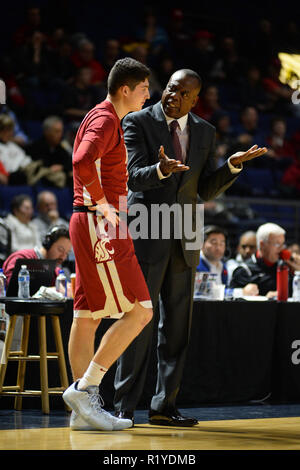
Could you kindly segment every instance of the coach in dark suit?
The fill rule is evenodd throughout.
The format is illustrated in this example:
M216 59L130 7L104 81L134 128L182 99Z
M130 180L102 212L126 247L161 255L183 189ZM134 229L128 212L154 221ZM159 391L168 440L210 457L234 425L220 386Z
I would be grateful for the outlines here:
M134 239L135 249L146 280L155 310L160 296L160 312L158 336L158 374L155 394L152 398L148 421L152 424L183 426L192 426L197 423L197 419L183 417L176 408L175 403L183 372L191 324L195 270L199 262L200 244L189 246L191 232L199 231L199 222L197 228L197 201L199 197L205 201L213 199L225 190L233 183L242 167L242 162L263 154L266 150L253 147L247 151L235 154L220 169L215 168L215 130L212 125L190 112L197 101L201 86L201 78L192 70L179 70L172 75L159 103L138 112L131 113L124 118L123 126L128 154L129 188L128 203L130 212L136 203L148 209L148 234L153 228L159 237ZM151 348L153 320L142 332L119 359L115 379L115 409L118 416L132 417L143 390ZM183 211L189 204L190 212L190 233L183 226L182 219L177 214L166 217L163 211L159 231L157 226L158 216L151 217L151 209L165 203L165 208L176 205ZM164 237L163 231L166 220L170 221L170 236ZM182 231L180 238L175 234L179 224Z

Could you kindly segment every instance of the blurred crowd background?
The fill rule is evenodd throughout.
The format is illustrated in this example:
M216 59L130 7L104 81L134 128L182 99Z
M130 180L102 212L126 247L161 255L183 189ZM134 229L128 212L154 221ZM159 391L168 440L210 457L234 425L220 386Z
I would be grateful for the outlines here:
M279 80L282 65L278 56L280 52L300 55L300 31L299 18L292 9L280 2L250 2L218 5L208 1L178 6L173 2L165 2L156 8L142 2L114 3L94 1L42 0L33 3L17 2L1 6L0 77L6 83L7 101L0 111L0 215L5 218L11 210L11 202L16 194L27 193L32 199L32 217L36 212L37 194L46 188L56 194L59 216L66 220L70 218L72 207L72 146L79 124L86 112L106 97L106 79L111 68L117 59L130 55L151 68L150 87L151 98L145 107L157 102L171 74L179 68L189 68L198 72L204 82L199 101L193 111L213 124L217 131L217 162L220 166L228 156L239 150L244 150L255 144L269 147L266 156L251 162L236 183L219 200L205 204L205 223L217 222L232 229L233 245L241 232L249 228L253 229L265 221L278 222L289 231L291 242L297 238L295 213L300 213L298 205L300 190L300 105L292 102L294 90ZM284 217L274 211L274 206L284 212ZM249 202L249 198L257 198L258 203ZM277 201L283 201L282 207Z

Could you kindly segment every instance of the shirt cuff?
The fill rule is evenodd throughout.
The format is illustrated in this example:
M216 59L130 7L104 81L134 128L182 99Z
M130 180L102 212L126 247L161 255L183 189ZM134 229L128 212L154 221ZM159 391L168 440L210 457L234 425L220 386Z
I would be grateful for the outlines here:
M243 165L241 164L240 163L240 167L236 167L234 166L230 163L230 159L231 157L227 160L228 166L232 174L236 174L240 172L243 168Z
M170 177L172 173L170 173L167 175L166 176L162 174L161 170L160 169L160 164L158 163L156 167L158 176L160 180L163 179Z

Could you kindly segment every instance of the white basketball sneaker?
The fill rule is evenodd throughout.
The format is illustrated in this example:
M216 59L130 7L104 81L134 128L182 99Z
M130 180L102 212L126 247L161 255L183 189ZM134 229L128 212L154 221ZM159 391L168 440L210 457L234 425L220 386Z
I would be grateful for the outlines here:
M103 401L99 394L98 386L90 386L83 390L78 390L77 387L79 380L70 386L63 394L63 398L69 407L86 422L86 425L88 425L94 429L107 431L120 430L132 427L132 421L129 419L120 419L113 416L103 409Z
M81 415L77 414L74 410L72 410L70 418L70 427L72 430L85 431L91 430L95 430L95 428L88 423L83 419Z

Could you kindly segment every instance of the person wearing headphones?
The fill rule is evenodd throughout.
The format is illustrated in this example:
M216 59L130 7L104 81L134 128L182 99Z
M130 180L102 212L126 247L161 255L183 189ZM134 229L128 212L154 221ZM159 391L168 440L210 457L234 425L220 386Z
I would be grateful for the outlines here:
M227 244L227 234L224 229L215 225L211 225L204 228L204 241L202 249L200 253L200 259L197 268L197 272L210 272L216 274L216 282L219 284L223 284L228 285L228 273L226 263L224 260ZM253 283L247 283L239 293L241 295L259 295L258 285Z
M68 230L65 226L57 225L47 232L41 246L37 246L32 249L26 249L15 251L7 258L3 264L3 271L7 279L7 287L8 287L17 259L23 258L30 259L42 259L57 260L57 266L56 275L58 272L59 268L67 258L72 247Z

